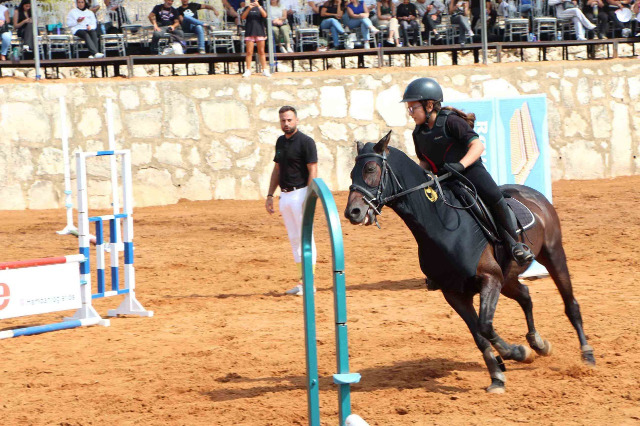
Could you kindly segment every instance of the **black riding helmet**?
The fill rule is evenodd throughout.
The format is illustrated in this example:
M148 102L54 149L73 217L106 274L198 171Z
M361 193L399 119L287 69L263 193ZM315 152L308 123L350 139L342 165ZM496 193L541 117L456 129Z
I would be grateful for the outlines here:
M439 102L443 102L443 92L441 87L434 79L428 78L418 78L410 83L405 90L402 101L400 102L405 102L433 100Z

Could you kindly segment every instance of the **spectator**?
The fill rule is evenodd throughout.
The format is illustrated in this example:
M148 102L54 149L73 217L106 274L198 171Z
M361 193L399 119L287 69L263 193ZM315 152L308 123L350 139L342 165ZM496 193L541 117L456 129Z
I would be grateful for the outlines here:
M122 25L130 24L130 22L127 15L126 10L123 6L124 0L104 0L105 8L106 8L105 25L107 32L111 33L115 33L122 32Z
M367 6L369 13L369 18L374 26L375 27L379 29L378 16L378 5L377 0L363 0L365 5Z
M614 25L614 36L628 37L631 33L630 26L631 16L630 5L633 0L606 0L608 6L607 9L607 13L611 21Z
M344 29L340 22L342 18L343 14L342 8L339 0L326 0L320 8L320 18L321 16L320 28L323 30L329 29L332 33L333 47L334 51L340 47L339 35L344 34Z
M241 0L222 0L223 7L227 13L227 22L233 22L237 24L240 24L238 10L245 7L245 2Z
M424 23L426 33L433 32L436 41L442 41L442 35L437 31L437 27L442 21L442 16L446 10L444 2L440 0L430 0L430 2L426 7L426 11L422 19L423 25Z
M396 15L401 29L404 45L407 46L419 45L420 27L419 22L417 19L418 13L415 5L409 2L409 0L403 0L403 3L398 5L396 8ZM408 31L410 27L413 31L413 42L410 42L408 36Z
M20 37L22 41L24 51L33 51L34 47L33 32L31 13L31 0L22 0L19 5L18 10L13 13L13 25L17 32L18 37Z
M425 0L416 0L414 4L416 6L417 14L418 12L417 19L422 20L426 12L426 10L428 6L428 2Z
M67 25L74 35L84 40L90 53L89 58L102 58L104 55L98 51L99 47L98 37L96 29L97 25L97 21L94 13L88 7L85 0L76 0L76 7L70 11L67 17Z
M635 17L634 19L637 21L636 27L638 31L635 35L635 37L640 37L640 0L636 0L632 6L632 12Z
M0 60L4 61L9 50L11 46L11 40L12 34L9 28L9 9L0 3L0 35L1 41L0 56Z
M346 7L347 17L345 18L347 26L354 30L360 26L364 48L366 49L370 48L369 41L370 33L374 35L378 33L378 29L374 27L369 17L369 12L367 7L363 1L357 0L350 0Z
M470 11L469 6L469 2L466 0L452 0L449 4L449 10L451 23L458 26L460 30L459 43L464 44L465 37L473 37L474 33L471 28L469 20Z
M588 30L592 30L597 27L589 21L581 10L577 6L577 0L568 1L558 0L549 0L549 6L555 6L556 10L556 17L562 19L571 19L574 25L577 40L587 40L585 33L585 28ZM570 3L573 7L568 7L565 3Z
M245 59L246 69L242 76L246 78L251 75L251 63L255 45L257 44L259 58L263 71L264 77L270 77L271 75L266 62L265 48L266 32L262 21L267 17L267 12L264 10L262 0L252 0L244 10L241 15L241 19L245 21L245 32L246 54Z
M387 42L396 46L399 46L399 24L396 15L396 4L391 0L379 0L378 12L379 12L378 20L379 26L387 26L388 30L388 35Z
M481 0L470 0L470 10L472 17L471 27L472 31L475 30L478 21L481 17ZM486 2L487 29L488 31L494 27L497 20L497 12L491 1L487 0ZM521 0L520 12L524 13L528 13L531 9L531 5L533 0Z
M606 8L604 0L584 0L582 10L589 21L597 25L596 31L599 39L607 39L606 35L609 30L609 18L606 12Z
M504 17L505 19L515 15L515 14L517 10L513 4L511 4L506 0L501 0L499 5L498 8L498 13L499 15Z
M280 5L280 0L270 0L272 23L272 27L274 35L274 41L278 43L279 48L282 53L293 53L293 50L290 39L291 35L291 29L287 17L287 10Z
M177 9L181 23L182 31L189 33L195 33L198 41L198 49L200 54L206 53L205 44L204 27L205 23L197 19L199 9L205 9L212 10L216 16L218 16L218 12L213 6L191 2L188 0L181 0L181 6Z
M312 14L312 24L316 26L319 26L322 20L320 13L321 6L325 3L323 0L308 0L307 3L308 7L309 7Z
M166 36L170 36L172 41L182 42L184 35L183 31L177 27L180 27L179 13L177 9L172 6L174 0L164 0L164 4L159 4L154 7L148 18L153 26L154 30L151 43L151 49L153 53L158 53L158 44L160 37Z

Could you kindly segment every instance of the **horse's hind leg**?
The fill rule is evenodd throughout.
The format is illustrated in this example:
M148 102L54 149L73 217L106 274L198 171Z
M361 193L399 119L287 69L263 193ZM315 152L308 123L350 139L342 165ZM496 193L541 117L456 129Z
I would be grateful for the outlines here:
M490 342L480 335L478 325L478 316L473 305L473 294L442 291L445 299L464 321L469 329L479 350L482 352L485 363L489 371L492 382L486 391L490 393L504 393L506 380L506 377L503 372L504 365L495 357Z
M537 260L547 268L559 291L565 305L565 313L576 331L580 342L583 361L590 365L595 365L595 359L593 349L588 343L583 328L582 320L579 305L573 294L572 285L566 260L565 253L559 237L551 247L543 246Z
M546 356L551 354L551 345L548 340L543 340L535 328L533 314L533 306L528 287L519 281L516 273L506 279L502 290L502 294L516 301L520 306L524 312L528 330L526 337L530 347L535 350L538 355Z

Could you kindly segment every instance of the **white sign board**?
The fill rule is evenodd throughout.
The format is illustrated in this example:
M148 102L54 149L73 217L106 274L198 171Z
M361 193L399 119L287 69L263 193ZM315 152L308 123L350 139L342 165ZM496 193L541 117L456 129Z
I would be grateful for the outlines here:
M75 262L66 263L25 268L0 270L0 319L4 319L81 308L79 265Z

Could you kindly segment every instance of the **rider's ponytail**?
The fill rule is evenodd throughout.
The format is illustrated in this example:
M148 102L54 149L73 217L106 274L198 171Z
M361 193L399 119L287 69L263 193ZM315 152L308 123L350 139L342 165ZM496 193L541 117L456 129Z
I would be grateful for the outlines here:
M437 113L442 109L451 110L465 120L469 125L473 129L476 118L475 114L471 112L470 113L466 113L460 110L450 106L442 107L440 102L438 101L421 100L420 102L425 110L426 112L426 107L428 102L433 102L433 110Z
M466 121L473 130L474 126L474 125L476 118L475 114L471 112L469 113L464 113L464 112L453 107L448 106L446 107L441 108L443 109L450 110L457 114L458 115Z

